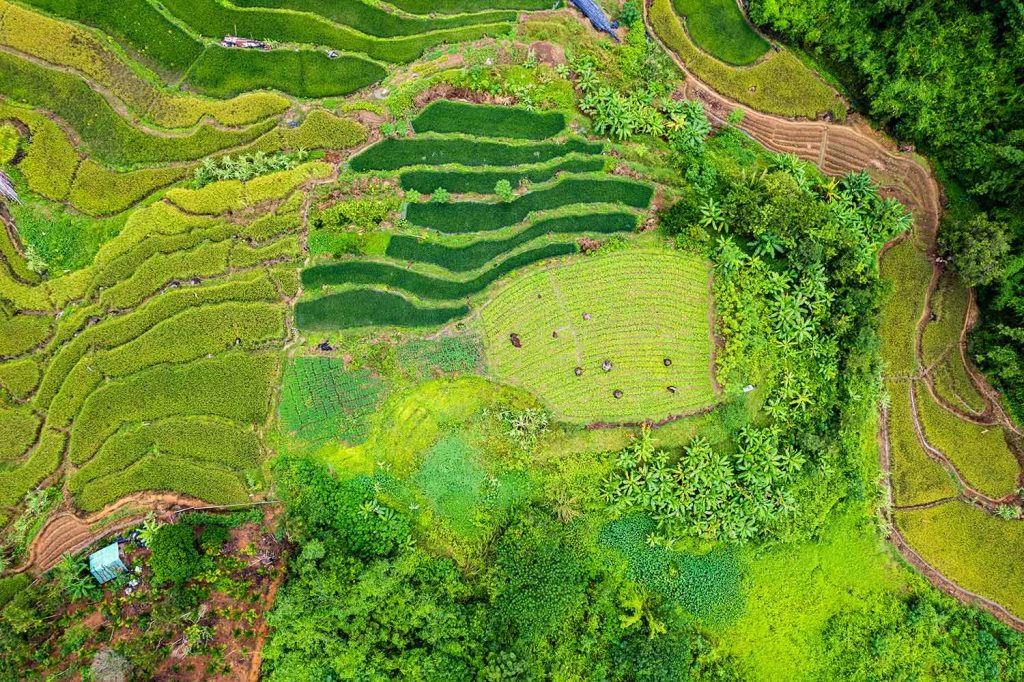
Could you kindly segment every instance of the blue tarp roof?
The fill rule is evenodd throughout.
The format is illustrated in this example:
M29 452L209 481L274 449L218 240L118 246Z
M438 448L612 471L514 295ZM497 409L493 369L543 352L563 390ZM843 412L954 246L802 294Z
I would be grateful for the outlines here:
M127 569L120 558L119 545L115 542L93 553L89 557L89 570L96 580L101 584L111 580L119 574Z
M571 0L574 5L588 18L596 29L608 33L617 41L619 40L613 29L609 20L603 9L596 4L593 0Z

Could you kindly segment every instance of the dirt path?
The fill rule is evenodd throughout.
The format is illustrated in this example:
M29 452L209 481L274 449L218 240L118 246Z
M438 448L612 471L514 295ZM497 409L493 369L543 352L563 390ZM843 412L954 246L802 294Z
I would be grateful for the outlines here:
M649 0L643 4L645 27L684 75L683 95L702 101L710 119L722 125L730 113L739 109L743 115L736 127L770 150L793 154L816 165L829 176L865 170L880 184L884 195L896 197L914 212L915 232L924 244L932 273L914 340L916 352L921 359L921 339L931 312L931 300L943 268L936 258L936 235L942 211L942 192L925 160L896 149L892 141L855 116L845 123L791 119L762 113L722 95L690 73L680 58L660 40L649 21ZM1024 631L1024 620L997 603L962 587L934 568L904 539L892 520L893 500L891 462L887 424L887 412L883 407L880 422L880 461L886 501L880 511L889 529L889 540L905 560L919 570L935 586L963 601L978 605L1015 629ZM962 341L977 315L973 295L961 334L960 353L968 372L986 403L985 416L992 415L993 423L1021 434L1003 409L997 393L966 357ZM954 474L963 487L962 497L992 513L998 501L983 495L969 485L945 454L928 444L920 424L915 401L912 405L913 418L919 441L929 455ZM925 380L930 395L933 391L930 373L910 377L913 402L913 380ZM971 421L962 411L949 410L958 417Z

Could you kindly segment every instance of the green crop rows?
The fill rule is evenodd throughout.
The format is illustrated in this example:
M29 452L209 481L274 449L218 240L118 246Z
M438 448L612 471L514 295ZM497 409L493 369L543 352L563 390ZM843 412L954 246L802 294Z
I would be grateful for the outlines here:
M555 136L565 129L565 117L559 112L540 113L514 107L478 105L446 100L437 100L426 107L412 122L415 132L460 133L485 137L500 137L539 140Z
M574 204L591 203L622 204L637 208L647 208L654 190L648 185L625 180L582 177L571 177L562 180L548 188L534 191L506 203L467 202L410 204L407 211L407 219L412 223L447 233L473 232L494 230L521 222L532 212Z
M346 371L343 359L300 356L292 361L285 372L280 407L280 414L283 427L297 438L312 443L341 441L354 445L365 440L369 427L369 417L377 407L384 394L385 383L367 370Z
M397 294L369 289L353 289L297 303L295 307L296 324L302 330L328 330L376 326L389 327L424 327L441 325L453 319L463 316L469 312L469 306L437 307L422 307Z
M490 241L486 240L476 241L466 246L449 246L408 236L393 236L389 242L386 255L397 260L430 263L454 272L463 272L478 269L502 255L543 235L579 233L607 234L634 230L637 223L637 216L627 213L597 213L547 219L538 221L507 239Z
M411 170L402 172L399 176L403 189L429 194L442 187L453 193L469 193L492 194L498 181L508 181L513 188L519 187L524 180L531 183L538 183L550 180L560 173L580 173L601 171L604 166L604 158L597 156L569 157L550 164L518 168L514 170L486 171Z
M513 144L457 138L388 138L351 159L350 166L354 171L397 170L407 166L422 165L440 165L456 163L469 166L512 166L528 163L538 163L571 153L600 154L604 146L574 138L560 144L543 142L539 143Z
M482 351L479 340L475 337L467 336L442 336L435 339L421 339L409 341L399 346L396 356L401 365L418 378L422 378L452 373L467 374L475 373L481 369Z
M708 271L700 259L670 251L619 251L545 271L531 273L512 282L480 310L489 370L500 380L530 387L559 417L576 422L657 420L698 410L715 402L711 376ZM520 339L521 348L509 341L513 333ZM612 364L608 372L602 366L606 360ZM622 391L620 399L612 393Z

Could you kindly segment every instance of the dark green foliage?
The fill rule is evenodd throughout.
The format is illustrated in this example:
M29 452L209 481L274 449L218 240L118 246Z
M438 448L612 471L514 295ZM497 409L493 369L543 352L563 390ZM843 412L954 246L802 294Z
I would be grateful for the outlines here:
M396 294L368 289L353 289L344 292L327 295L316 299L298 302L295 307L296 325L303 330L328 330L375 326L420 327L437 326L469 313L469 306L426 308L417 306L405 298Z
M601 532L601 543L621 553L628 562L627 574L646 588L660 594L671 603L680 605L694 616L707 623L721 622L739 614L743 606L740 566L735 552L727 546L720 546L702 554L671 550L649 543L647 539L657 535L657 523L648 516L635 515L624 517L608 524Z
M396 0L390 3L402 10L415 14L430 14L434 13L449 14L476 12L493 9L542 10L550 9L559 0L514 0Z
M486 23L515 21L515 13L507 11L482 11L472 15L430 18L409 18L359 0L260 0L238 0L235 5L243 7L269 7L316 13L337 23L348 26L366 34L384 37L412 35L428 31ZM480 10L490 9L485 5Z
M446 204L410 204L407 211L407 219L412 223L432 228L444 233L455 233L494 230L517 223L525 219L531 212L574 204L591 203L619 203L638 208L647 208L654 190L648 185L625 180L571 177L564 179L549 188L531 192L507 203L461 202Z
M591 143L577 138L570 139L563 143L544 143L510 144L497 142L461 139L429 138L388 138L352 158L349 165L353 171L386 170L396 170L407 166L422 165L460 164L468 166L510 166L547 161L571 153L600 154L604 145Z
M943 255L949 259L953 270L964 285L968 287L990 284L1002 275L1010 249L1007 227L1004 223L990 219L983 212L969 217L947 215L941 226L938 237L938 243Z
M642 20L642 12L636 0L626 0L623 4L619 17L620 23L628 27L631 27Z
M414 190L424 194L429 194L442 187L453 193L473 193L492 194L497 183L505 179L515 188L519 187L523 180L533 183L538 183L548 181L560 173L580 173L601 171L604 166L604 158L597 156L588 157L570 157L549 166L511 171L456 171L416 170L403 172L399 178L404 190Z
M284 49L267 51L234 49L211 46L200 57L188 74L188 83L198 91L212 96L225 98L260 88L272 88L298 97L315 98L345 95L377 82L386 75L386 71L376 63L356 56L344 55L331 60L321 51Z
M115 3L102 0L27 0L26 4L42 9L58 16L95 27L112 36L134 53L142 56L159 68L177 74L183 72L202 53L203 47L183 30L168 21L148 0L119 0Z
M203 569L203 561L196 544L195 531L191 525L183 524L168 524L161 527L156 533L149 546L151 550L150 565L153 571L153 580L155 584L162 585L169 582L179 586L197 575Z
M605 234L635 230L637 218L634 214L622 213L600 213L575 216L567 216L538 221L509 239L499 240L477 241L464 247L450 247L408 236L395 236L390 239L386 255L396 259L436 264L453 272L464 272L482 267L503 254L546 234L561 234L582 233Z
M31 581L28 575L24 573L20 573L0 578L0 609L7 605L15 596L26 589Z
M147 134L131 126L112 109L102 95L90 89L86 83L75 76L39 66L3 52L0 56L0 92L14 100L46 109L60 116L81 136L84 143L101 159L111 164L127 165L148 162L161 162L196 159L209 155L223 148L236 146L251 141L274 126L273 120L239 131L219 130L209 126L202 126L190 134L178 137L160 137Z
M870 605L872 609L841 612L832 618L825 629L823 647L828 659L827 668L834 679L887 679L1024 680L1024 637L981 611L956 604L950 598L931 591L906 596L890 596Z
M289 365L285 374L279 409L283 427L302 440L317 443L340 440L354 445L365 440L369 426L368 419L380 402L385 388L384 382L367 370L346 370L344 361L339 358L311 357L297 357Z
M450 300L463 298L478 293L497 280L515 270L544 259L576 253L577 245L555 243L522 252L505 260L473 279L464 282L436 278L387 263L349 260L341 262L315 266L302 271L302 280L307 289L315 289L324 285L363 284L383 285L408 291L422 298Z
M537 112L515 107L472 104L447 100L438 100L428 105L412 122L415 132L461 133L478 136L540 140L554 136L563 131L565 126L564 115L558 112Z

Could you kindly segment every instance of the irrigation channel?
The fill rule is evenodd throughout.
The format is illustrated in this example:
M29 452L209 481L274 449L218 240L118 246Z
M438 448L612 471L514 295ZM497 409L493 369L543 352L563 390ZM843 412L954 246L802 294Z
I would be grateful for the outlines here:
M744 116L735 126L771 151L793 154L814 164L826 174L835 176L865 170L879 183L884 194L897 198L913 211L915 234L927 250L925 255L931 267L931 276L915 333L914 346L918 360L922 359L922 337L931 313L931 300L944 268L936 254L936 235L942 211L941 190L924 158L897 150L893 141L855 116L847 123L819 120L799 120L763 113L722 95L693 75L682 60L659 38L649 18L651 0L645 0L643 14L647 31L671 58L683 75L682 95L702 101L710 119L722 126L731 111L740 110ZM996 602L968 590L937 570L909 544L895 525L890 453L886 411L882 409L880 424L880 458L886 501L881 511L889 534L889 540L905 560L916 568L935 586L960 600L977 605L1017 630L1024 631L1024 620ZM970 415L943 402L942 406L964 421L1000 427L1017 434L1021 433L1002 406L997 393L964 355L964 337L977 316L973 294L957 349L973 382L987 405L980 415ZM916 403L912 402L912 417L919 442L928 456L946 469L961 486L960 498L992 513L1000 501L983 495L968 484L947 455L926 441ZM929 367L921 361L923 369L911 380L924 382L930 395L935 393ZM880 257L900 240L896 240L881 250Z

